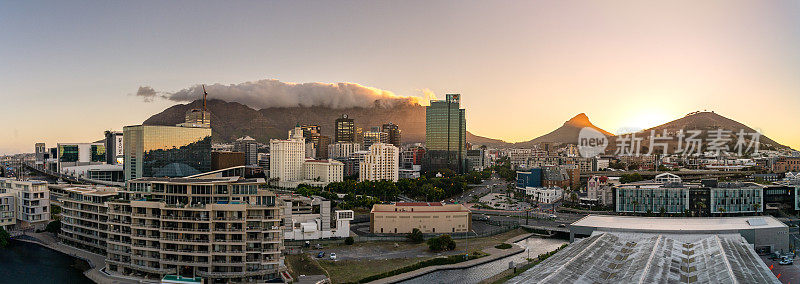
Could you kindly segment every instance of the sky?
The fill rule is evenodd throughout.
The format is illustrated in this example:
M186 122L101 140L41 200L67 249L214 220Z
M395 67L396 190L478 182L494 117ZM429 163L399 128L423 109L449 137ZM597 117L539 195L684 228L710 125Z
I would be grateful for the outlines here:
M161 92L174 93L199 84L236 84L267 79L298 83L329 83L348 82L388 91L399 96L422 96L427 89L441 97L446 93L460 93L467 112L467 129L474 134L513 142L529 140L553 130L578 113L586 113L594 124L609 131L656 126L697 110L711 110L752 127L783 144L800 150L800 1L251 1L83 1L0 1L0 134L0 154L32 152L34 142L89 142L101 139L103 130L121 130L123 126L138 124L176 102L156 97L147 102L134 94L144 85Z

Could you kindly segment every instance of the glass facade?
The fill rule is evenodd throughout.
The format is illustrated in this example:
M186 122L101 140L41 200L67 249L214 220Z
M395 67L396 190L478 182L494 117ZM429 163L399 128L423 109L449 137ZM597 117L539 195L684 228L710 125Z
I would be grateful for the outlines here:
M58 156L59 162L77 162L79 159L79 145L58 145Z
M662 212L669 213L682 213L689 209L689 188L645 188L621 187L616 189L616 206L617 212L625 212L648 213L646 212L658 213Z
M426 147L428 151L428 170L435 170L443 168L448 168L460 173L464 171L466 156L466 133L465 110L460 108L460 94L446 94L446 100L431 101L429 106L426 107Z
M182 177L210 171L211 167L211 128L139 125L124 127L124 136L125 176L126 180L143 177Z
M350 143L355 142L355 127L354 120L345 115L340 118L336 119L335 124L335 130L334 143Z
M712 188L710 192L710 205L711 213L742 213L763 212L763 201L762 188L758 187L748 187L744 188Z
M104 145L91 145L91 162L106 162L106 149Z

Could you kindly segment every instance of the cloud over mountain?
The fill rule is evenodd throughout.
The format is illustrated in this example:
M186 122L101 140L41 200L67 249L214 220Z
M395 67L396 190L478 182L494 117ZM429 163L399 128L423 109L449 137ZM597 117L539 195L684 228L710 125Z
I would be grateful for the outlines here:
M398 103L408 103L419 104L419 98L399 96L390 91L380 89L347 82L335 83L300 83L282 82L273 78L236 84L225 85L221 84L206 85L205 87L210 99L218 99L230 102L238 102L257 109L276 107L325 107L336 109L359 107L386 106L391 107ZM141 86L136 95L143 97L147 102L158 96L172 101L181 102L191 101L202 98L203 91L201 85L196 85L171 93L161 93L148 86Z

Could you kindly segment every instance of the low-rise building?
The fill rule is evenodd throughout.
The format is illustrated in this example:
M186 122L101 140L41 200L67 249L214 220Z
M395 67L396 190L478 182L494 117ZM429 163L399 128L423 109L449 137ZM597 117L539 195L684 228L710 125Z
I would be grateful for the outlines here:
M465 233L471 231L471 212L464 206L460 204L452 204L420 202L399 202L391 204L374 204L370 214L370 232L380 234L404 234L411 233L415 228L424 233Z
M296 195L281 195L279 198L283 201L284 239L289 240L309 240L333 238L344 238L350 236L350 222L354 217L354 212L351 210L336 210L331 215L331 201L318 196L308 197Z
M563 199L564 190L558 187L525 187L525 194L533 201L543 204L551 204Z

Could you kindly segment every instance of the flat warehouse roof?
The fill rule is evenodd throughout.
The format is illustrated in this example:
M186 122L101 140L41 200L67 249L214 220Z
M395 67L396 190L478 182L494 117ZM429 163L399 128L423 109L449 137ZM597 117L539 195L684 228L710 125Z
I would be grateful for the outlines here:
M673 232L712 231L735 230L767 228L781 228L787 226L778 220L770 216L723 217L711 217L707 218L693 217L645 217L623 216L595 215L589 215L572 224L572 226L576 226L602 228L624 230Z

